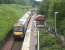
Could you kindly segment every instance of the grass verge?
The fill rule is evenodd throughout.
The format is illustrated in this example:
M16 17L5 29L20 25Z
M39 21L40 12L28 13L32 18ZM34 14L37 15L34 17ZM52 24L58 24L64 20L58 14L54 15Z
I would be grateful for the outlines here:
M25 9L26 7L21 5L11 4L0 4L0 41L2 41L6 36L9 30L11 29L13 25L17 20L18 19L21 17L23 17L21 16L25 13Z

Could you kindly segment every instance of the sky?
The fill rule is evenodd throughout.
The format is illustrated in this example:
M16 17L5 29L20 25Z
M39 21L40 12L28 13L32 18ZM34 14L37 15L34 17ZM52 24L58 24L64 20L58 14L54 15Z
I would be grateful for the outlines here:
M35 0L38 1L43 1L41 0Z

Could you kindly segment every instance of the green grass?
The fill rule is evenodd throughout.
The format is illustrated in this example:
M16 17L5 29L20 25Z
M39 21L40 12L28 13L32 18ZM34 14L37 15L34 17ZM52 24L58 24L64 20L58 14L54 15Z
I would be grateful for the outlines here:
M40 31L40 50L65 50L65 47L62 47L61 42L60 44L60 40L59 42L57 38L52 36L47 33L43 32Z
M11 28L13 25L17 20L18 19L21 17L22 17L22 16L25 12L25 8L24 10L25 7L20 5L12 4L0 4L0 41L2 41L6 36L8 32ZM23 9L23 7L24 7L24 8Z

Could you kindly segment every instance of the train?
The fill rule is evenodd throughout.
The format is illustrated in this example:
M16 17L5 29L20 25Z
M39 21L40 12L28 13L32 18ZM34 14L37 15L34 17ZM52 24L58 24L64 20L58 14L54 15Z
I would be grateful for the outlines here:
M38 14L35 19L35 20L38 26L39 24L42 25L43 25L46 19L46 16L44 15L40 15Z
M27 28L29 22L32 16L31 10L30 12L29 10L26 14L25 13L23 17L22 17L14 24L13 29L13 33L14 39L24 39Z

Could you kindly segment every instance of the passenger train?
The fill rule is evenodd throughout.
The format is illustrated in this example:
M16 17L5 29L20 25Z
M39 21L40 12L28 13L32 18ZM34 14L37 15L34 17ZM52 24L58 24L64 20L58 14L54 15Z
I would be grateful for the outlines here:
M19 39L22 38L23 39L25 35L26 30L29 22L32 16L32 15L31 11L28 11L25 15L18 20L16 24L14 24L13 31L13 35L15 39Z

